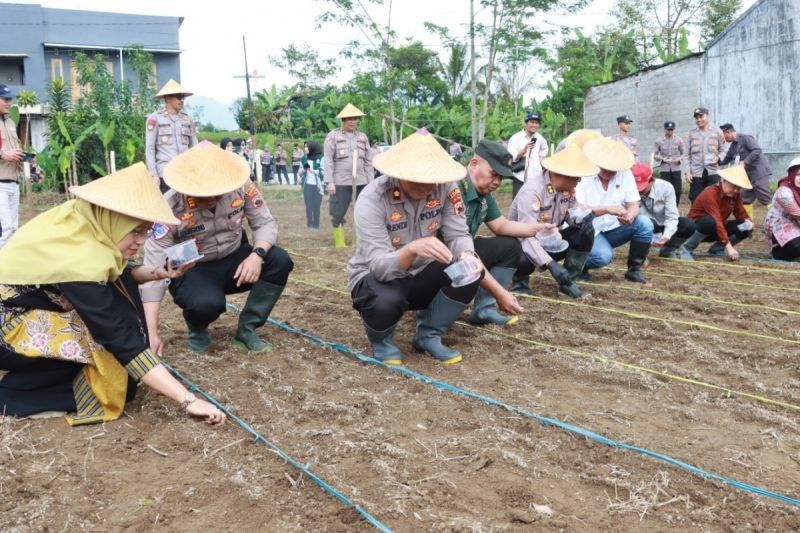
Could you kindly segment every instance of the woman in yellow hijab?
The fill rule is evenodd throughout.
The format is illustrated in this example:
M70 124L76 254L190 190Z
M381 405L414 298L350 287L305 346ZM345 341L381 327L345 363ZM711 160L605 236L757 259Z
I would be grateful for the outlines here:
M149 348L138 283L180 276L186 268L128 266L128 262L142 246L153 223L178 224L142 162L113 174L70 190L77 198L43 213L20 228L0 253L0 371L8 372L0 380L0 415L26 416L49 411L70 412L66 420L72 425L108 421L120 417L126 401L132 400L139 381L183 405L188 413L214 425L226 420L220 409L192 395L167 371Z

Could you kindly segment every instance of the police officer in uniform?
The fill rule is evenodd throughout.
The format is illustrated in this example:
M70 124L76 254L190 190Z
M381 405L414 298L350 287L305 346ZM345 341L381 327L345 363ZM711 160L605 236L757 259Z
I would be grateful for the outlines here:
M263 325L283 291L293 264L286 251L277 246L277 225L256 185L249 181L249 169L246 161L236 154L204 142L173 159L165 169L165 181L172 189L164 196L180 223L177 227L155 225L151 236L145 244L144 264L155 266L165 264L165 250L175 244L194 239L201 256L196 266L168 286L176 304L183 309L183 315L188 327L188 343L191 350L202 353L212 343L207 327L226 310L225 295L250 291L241 314L233 343L255 353L271 349L271 345L260 339L255 330ZM163 345L157 328L160 303L167 288L163 281L144 284L141 291L152 349L158 353ZM245 218L252 232L253 245L248 244L242 230Z
M349 102L337 116L342 122L342 127L329 132L324 142L324 182L330 195L329 206L333 229L334 244L337 248L346 246L343 223L353 195L353 185L355 184L357 197L369 181L373 179L372 153L367 135L357 130L359 118L366 115Z
M612 136L609 138L622 142L631 152L634 156L635 160L638 160L638 143L637 139L629 135L630 125L633 121L629 115L624 115L616 118L617 123L618 125L619 133Z
M753 188L741 190L741 196L750 219L754 219L753 204L756 199L763 205L770 205L772 201L772 194L769 187L772 173L772 168L754 136L737 132L732 124L728 123L720 126L724 138L730 145L726 155L720 164L725 165L732 163L738 156L738 164L744 166Z
M476 252L488 271L475 298L474 309L468 320L472 325L512 325L516 323L522 310L515 297L508 289L519 263L522 250L519 238L533 237L539 230L553 228L552 224L524 223L510 220L503 216L491 193L499 186L503 178L513 178L512 157L506 148L497 142L483 139L479 143L467 167L467 177L458 183L466 208L467 225L473 238ZM475 237L483 222L494 233L494 237Z
M664 136L655 142L654 149L654 161L660 164L660 173L659 178L668 182L673 186L675 194L676 204L679 206L682 189L681 163L686 153L684 142L680 137L674 135L675 123L671 121L664 122Z
M441 338L466 308L478 289L480 276L454 287L444 270L452 261L467 260L480 272L482 266L477 258L464 214L466 208L456 181L463 177L465 168L453 160L431 135L423 129L409 136L387 151L375 156L375 167L384 174L367 185L355 205L355 221L358 243L355 255L348 261L348 284L355 308L360 314L375 357L388 364L402 364L403 354L394 341L394 330L404 312L410 309L417 311L417 332L411 344L415 351L428 353L445 364L459 363L462 359L460 351L443 345Z
M709 119L709 109L702 107L697 107L693 114L697 127L689 131L685 142L686 148L686 154L683 161L686 181L690 183L689 199L691 204L706 187L719 183L720 179L718 173L719 163L724 153L723 145L725 141L720 130L711 126Z
M545 171L534 179L527 181L511 205L508 219L528 223L552 223L559 229L562 238L570 246L560 252L547 252L536 238L521 238L522 254L516 274L517 279L526 278L537 268L547 268L558 284L560 291L574 298L584 296L576 282L581 274L594 241L593 213L588 212L577 218L569 213L570 208L578 207L575 190L582 177L596 175L600 169L589 160L577 144L569 143L565 148L542 162ZM564 259L563 267L557 262ZM561 228L566 222L567 228Z
M183 112L185 98L194 94L188 91L174 80L170 79L155 96L164 98L165 104L164 109L150 114L146 120L145 145L145 158L148 169L157 181L163 193L169 188L163 183L163 173L165 165L175 156L198 144L194 120L187 114Z

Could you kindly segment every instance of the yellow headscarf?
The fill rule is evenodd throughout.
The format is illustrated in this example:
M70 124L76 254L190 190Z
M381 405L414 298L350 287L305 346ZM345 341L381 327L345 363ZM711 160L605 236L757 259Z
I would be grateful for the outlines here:
M67 202L43 213L22 226L0 251L0 284L14 285L45 284L75 281L107 282L117 280L127 264L118 246L119 241L144 221L91 204L81 198Z

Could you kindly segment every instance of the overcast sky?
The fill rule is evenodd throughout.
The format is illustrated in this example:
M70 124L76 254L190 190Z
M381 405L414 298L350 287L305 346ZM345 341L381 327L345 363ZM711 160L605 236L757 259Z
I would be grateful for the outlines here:
M316 15L328 9L328 4L320 0L260 1L140 0L18 0L14 2L2 1L6 3L35 3L49 7L185 17L180 33L182 83L197 94L213 98L227 104L245 94L244 81L233 76L245 73L242 51L242 34L247 38L249 69L267 77L256 81L256 89L290 83L288 76L269 63L269 56L278 54L281 48L291 43L307 43L318 51L323 58L335 57L345 43L360 36L352 30L328 25L319 30L315 28ZM436 50L441 50L440 42L423 28L423 22L430 21L450 27L455 35L464 34L468 19L469 0L394 0L391 22L399 37L412 36ZM582 12L576 15L546 14L539 23L548 26L554 24L581 28L588 33L611 21L609 12L615 0L592 0ZM378 23L385 23L387 7L369 7ZM341 61L342 68L337 81L350 79L352 68ZM745 0L743 4L750 6L755 0Z

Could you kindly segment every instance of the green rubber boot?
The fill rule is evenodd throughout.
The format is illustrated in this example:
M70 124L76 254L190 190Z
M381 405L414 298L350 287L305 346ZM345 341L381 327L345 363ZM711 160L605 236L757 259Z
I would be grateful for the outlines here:
M234 345L246 348L250 353L258 353L272 349L272 345L262 340L255 331L259 327L263 326L285 287L258 280L253 286L250 291L245 305L240 314L237 331L233 341Z
M188 330L188 334L187 343L189 348L192 352L199 353L205 352L211 344L211 339L207 328L199 329L194 329L190 326Z
M346 247L345 230L343 226L333 227L332 234L333 232L334 242L335 248L341 248Z

